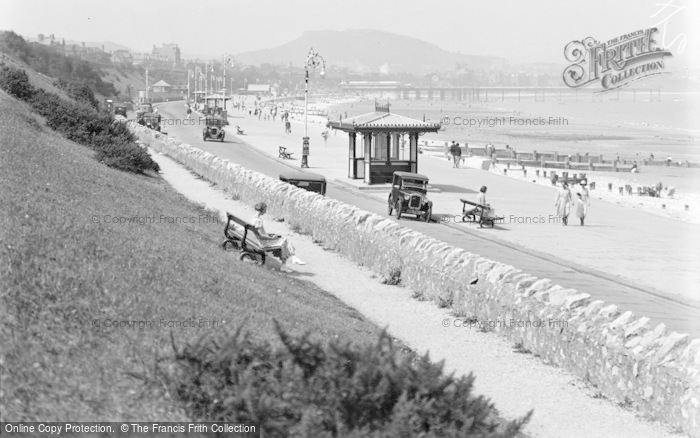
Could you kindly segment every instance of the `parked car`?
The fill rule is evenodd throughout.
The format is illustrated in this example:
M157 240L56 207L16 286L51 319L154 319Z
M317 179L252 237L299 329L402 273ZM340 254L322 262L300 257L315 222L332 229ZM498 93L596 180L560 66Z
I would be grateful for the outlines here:
M228 125L228 121L222 118L216 117L205 117L205 123L206 125L203 129L203 140L205 141L208 139L217 139L222 142L224 141L225 133L223 126Z
M429 223L432 212L432 202L427 198L428 177L415 173L397 171L393 173L392 186L388 199L388 213L390 216L395 209L397 220L401 218L403 214L415 214L417 219L422 219Z
M161 131L161 115L156 113L144 113L138 121L138 123L149 128L157 131Z
M324 176L319 174L304 172L299 172L289 171L291 172L286 172L279 175L280 180L309 191L318 193L325 196L326 188L326 180Z
M127 116L127 106L124 104L115 104L114 107L114 115L120 115L126 118Z
M153 107L151 103L145 102L141 102L143 103L139 103L137 108L136 109L136 117L137 121L140 121L144 114L151 113L153 112Z

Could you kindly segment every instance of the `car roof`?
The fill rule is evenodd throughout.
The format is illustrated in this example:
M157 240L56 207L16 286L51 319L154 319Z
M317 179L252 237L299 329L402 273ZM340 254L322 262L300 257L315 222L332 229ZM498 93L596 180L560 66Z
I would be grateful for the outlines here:
M284 172L279 175L279 178L283 180L298 180L311 181L326 182L326 178L322 175L308 172L290 171L288 172Z
M422 179L429 180L427 176L420 174L408 172L398 171L397 171L393 174L404 178Z

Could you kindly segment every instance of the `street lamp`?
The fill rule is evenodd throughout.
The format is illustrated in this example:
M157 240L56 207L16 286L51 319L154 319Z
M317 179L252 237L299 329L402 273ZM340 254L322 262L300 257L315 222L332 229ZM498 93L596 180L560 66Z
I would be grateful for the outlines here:
M320 76L322 79L326 76L325 69L325 59L311 48L308 54L305 64L305 101L304 124L304 132L301 168L308 168L309 143L308 130L308 91L309 69L314 69L318 66L321 66Z
M195 108L197 108L198 100L198 90L201 91L201 68L197 65L194 70L194 79L195 89L194 98ZM198 88L198 81L200 85Z
M187 102L189 106L191 96L190 89L190 80L194 77L194 73L190 68L187 72Z

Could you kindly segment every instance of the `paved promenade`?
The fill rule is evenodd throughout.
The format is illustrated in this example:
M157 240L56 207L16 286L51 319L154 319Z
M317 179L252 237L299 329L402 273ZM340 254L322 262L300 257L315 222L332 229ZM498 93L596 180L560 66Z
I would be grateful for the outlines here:
M593 199L586 227L573 224L565 226L553 219L555 189L535 184L530 185L495 174L470 168L454 169L448 160L419 155L419 172L430 177L433 190L428 194L434 203L434 216L459 216L461 207L460 198L474 199L481 184L490 187L486 197L507 220L493 229L482 229L475 225L453 222L425 224L408 218L400 220L404 225L469 251L512 265L538 276L549 278L565 287L571 287L635 313L666 324L668 328L700 337L700 282L698 244L700 240L700 227ZM275 177L281 171L300 168L302 123L292 121L292 134L285 134L282 122L264 121L235 110L230 116L231 126L240 125L246 135L234 136L235 129L228 129L227 143L201 142L201 129L181 126L165 127L169 132L197 147ZM370 211L386 216L387 187L372 186L370 190L360 182L347 179L347 135L341 132L331 134L326 146L321 136L323 124L309 123L311 149L309 158L310 170L324 175L331 182L328 195ZM181 102L162 106L162 113L181 118L184 111ZM277 159L280 144L295 154L293 160ZM256 149L251 151L244 143Z

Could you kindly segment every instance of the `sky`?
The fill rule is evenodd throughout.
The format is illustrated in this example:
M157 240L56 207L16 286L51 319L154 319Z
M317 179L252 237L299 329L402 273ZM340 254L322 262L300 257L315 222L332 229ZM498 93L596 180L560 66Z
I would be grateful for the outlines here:
M602 41L656 25L659 45L671 51L675 62L697 69L700 65L700 46L700 2L689 0L619 0L557 1L497 0L485 1L447 0L422 1L406 0L355 0L351 1L279 0L234 1L212 0L137 1L131 0L0 0L0 30L13 30L21 35L35 37L41 33L71 40L96 42L111 41L138 51L149 51L155 45L174 42L179 45L182 53L217 56L279 46L298 37L306 30L376 29L411 36L436 45L445 50L467 54L503 57L514 63L566 63L563 53L566 43L590 36Z

